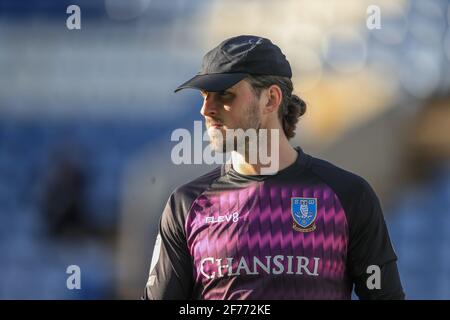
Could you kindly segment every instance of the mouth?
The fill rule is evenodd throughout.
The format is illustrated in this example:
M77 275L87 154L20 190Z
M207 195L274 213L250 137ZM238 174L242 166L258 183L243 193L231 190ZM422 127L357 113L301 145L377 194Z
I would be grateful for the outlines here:
M207 123L207 128L209 129L213 128L211 129L219 129L223 127L224 126L220 123L216 122L209 122L211 123Z

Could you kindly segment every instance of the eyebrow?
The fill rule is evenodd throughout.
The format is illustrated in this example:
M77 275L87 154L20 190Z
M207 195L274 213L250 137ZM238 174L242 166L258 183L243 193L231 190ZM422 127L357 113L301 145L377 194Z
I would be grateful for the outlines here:
M228 94L236 94L233 91L228 88L228 89L223 90L219 91L212 91L210 92L215 92L221 94L227 93ZM210 91L200 90L200 92L202 96L207 94Z

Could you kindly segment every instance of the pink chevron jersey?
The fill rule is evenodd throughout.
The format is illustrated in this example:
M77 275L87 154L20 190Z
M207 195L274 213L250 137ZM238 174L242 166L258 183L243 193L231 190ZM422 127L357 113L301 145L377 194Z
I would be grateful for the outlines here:
M296 162L274 175L247 176L239 174L229 166L224 165L193 181L176 189L170 197L161 218L159 232L153 254L148 281L144 291L143 299L350 299L353 287L360 299L404 299L404 294L400 281L396 263L397 258L392 247L378 198L368 183L360 177L337 167L327 162L313 157L296 148L298 155ZM380 271L380 286L375 288L367 286L367 279L373 274L367 271L370 265L378 266Z

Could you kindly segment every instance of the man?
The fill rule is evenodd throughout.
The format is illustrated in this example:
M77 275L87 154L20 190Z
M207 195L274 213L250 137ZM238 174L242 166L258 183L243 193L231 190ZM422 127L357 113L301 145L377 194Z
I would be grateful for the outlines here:
M306 110L306 104L297 96L292 94L291 68L281 50L268 39L254 36L238 36L226 40L205 55L201 71L193 78L175 89L194 88L200 90L204 100L201 113L204 117L213 148L218 151L227 151L226 146L232 146L231 163L226 164L176 189L171 195L163 212L144 295L144 299L351 299L352 287L361 299L403 299L404 295L396 265L397 258L393 250L377 196L367 182L362 178L303 152L301 148L292 148L287 140L293 137L297 120ZM229 138L226 133L232 129L254 130L259 133L263 129L270 130L269 139L256 142L257 148L269 149L275 145L276 152L271 152L272 160L277 163L277 171L262 175L264 167L260 158L250 162L250 141L239 139L239 135Z

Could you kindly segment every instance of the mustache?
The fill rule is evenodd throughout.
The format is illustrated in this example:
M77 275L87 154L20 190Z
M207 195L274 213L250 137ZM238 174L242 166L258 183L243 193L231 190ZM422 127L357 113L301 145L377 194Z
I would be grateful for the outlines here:
M207 128L208 128L215 125L219 125L223 126L223 122L219 120L215 119L206 119L205 122Z

